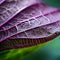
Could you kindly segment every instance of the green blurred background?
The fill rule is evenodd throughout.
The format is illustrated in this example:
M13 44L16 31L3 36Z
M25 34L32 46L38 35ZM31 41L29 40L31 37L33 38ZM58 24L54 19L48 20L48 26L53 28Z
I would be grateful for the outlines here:
M44 2L48 5L51 6L56 7L60 7L60 0L41 0Z
M9 50L1 51L0 54L0 60L60 60L60 36L56 37L58 38L53 39L53 40L46 43L35 46L26 48L23 48L21 49L22 48Z

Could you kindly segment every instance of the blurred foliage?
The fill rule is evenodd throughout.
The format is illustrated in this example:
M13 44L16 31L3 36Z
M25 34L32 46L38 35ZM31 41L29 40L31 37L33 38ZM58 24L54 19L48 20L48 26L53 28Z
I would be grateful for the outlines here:
M60 7L60 0L41 0L43 1L47 4L51 6L58 7Z
M44 44L41 44L39 45L26 48L22 48L9 50L1 51L0 54L0 60L60 60L60 36L56 37L58 38L53 39L53 40L48 42Z

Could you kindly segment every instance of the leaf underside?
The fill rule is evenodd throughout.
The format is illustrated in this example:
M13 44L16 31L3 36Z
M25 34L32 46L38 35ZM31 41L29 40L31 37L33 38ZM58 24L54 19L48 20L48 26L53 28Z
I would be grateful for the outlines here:
M11 19L9 19L9 21L5 22L6 21L4 20L2 23L3 25L1 26L0 29L0 50L9 49L14 48L25 47L39 44L45 42L46 42L53 39L54 38L59 35L60 35L60 9L46 6L45 4L41 3L38 3L34 4L24 9L24 11L22 8L21 12L17 13L16 16L15 16ZM4 10L1 9L3 13L3 10L6 11L3 9ZM3 23L4 21L5 23L3 24ZM7 2L6 4L8 4ZM2 15L1 16L2 18Z
M0 4L1 4L6 0L0 0Z
M18 1L14 2L16 1L8 2L5 1L3 4L0 5L0 28L2 26L11 19L17 14L30 5L34 3L32 2L36 2L31 0L30 1L30 2L27 0L26 1L24 0L23 1L19 0ZM23 2L27 2L25 3L23 5ZM8 1L9 1L10 0L8 0Z

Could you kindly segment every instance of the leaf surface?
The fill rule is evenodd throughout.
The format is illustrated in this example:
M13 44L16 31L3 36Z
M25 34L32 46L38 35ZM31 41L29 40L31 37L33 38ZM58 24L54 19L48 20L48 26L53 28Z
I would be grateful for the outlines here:
M0 4L1 4L6 0L0 0Z
M38 3L34 4L30 6L23 10L19 13L13 18L0 28L0 47L1 49L0 50L4 49L17 48L22 47L20 48L28 46L35 45L45 42L46 42L53 39L54 38L59 35L60 35L60 9L47 6L43 3Z
M23 0L22 1L20 0L16 1L9 2L5 1L4 3L0 5L0 27L1 27L7 22L20 12L27 7L36 2L35 0L31 1L33 0L30 0L30 3L29 0L25 0L27 1ZM25 2L24 4L22 3ZM8 0L8 1L9 1L10 0Z

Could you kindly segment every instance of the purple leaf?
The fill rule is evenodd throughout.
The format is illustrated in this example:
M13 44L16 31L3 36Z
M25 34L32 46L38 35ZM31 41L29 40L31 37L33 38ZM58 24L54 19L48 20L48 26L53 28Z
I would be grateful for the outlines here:
M15 2L19 0L6 0L6 2L11 2L15 1Z
M15 1L9 2L4 2L4 3L0 5L0 28L2 26L12 18L24 9L32 4L36 2L36 0L32 1L33 0L28 1L30 0L19 0L17 1L13 2ZM10 0L8 0L8 1L9 1ZM26 3L23 3L24 2Z
M56 11L56 13L59 12L59 9L55 8L47 7L49 6L44 6L44 4L42 3L38 4L34 4L36 5L29 7L26 9L22 11L13 18L8 22L1 27L0 26L0 31L2 31L10 29L15 26L19 24L20 24L20 23L33 18L34 17L42 16L40 9L41 11L42 9L43 15L51 14L49 13L55 13ZM60 18L60 17L58 18L59 20ZM36 12L37 10L37 14ZM40 7L40 5L41 5L41 6ZM37 8L37 6L38 6L38 7ZM44 11L44 9L45 9L45 10ZM58 14L59 14L60 13L58 13ZM53 18L54 18L54 17L53 16ZM55 18L55 20L56 20L56 19Z
M5 30L1 31L0 32L0 41L6 40L6 39L11 37L12 36L17 35L22 32L25 33L24 31L26 31L30 29L30 30L40 26L47 25L55 22L60 21L60 16L59 18L60 14L60 10L59 9L55 9L50 7L45 6L42 4L43 5L39 4L34 4L36 5L31 6L24 10L19 14L15 17L9 22L5 25L6 26L9 26L9 28ZM7 25L8 23L12 25L13 26ZM42 7L41 8L41 6L42 6ZM38 7L38 8L37 9L37 7ZM48 10L49 10L49 11L48 12ZM37 11L37 12L36 13L36 11ZM46 11L47 11L47 12L46 13ZM21 14L22 14L22 15L21 16ZM5 28L6 28L7 27L5 27ZM33 39L33 36L32 37ZM30 38L30 37L29 36L29 38Z
M28 31L24 32L21 33L12 37L10 38L12 39L8 39L6 40L1 42L0 45L0 50L3 50L16 48L20 48L32 46L39 44L41 44L50 40L51 40L57 36L60 35L60 28L59 30L60 26L60 22L54 22L56 23L49 24L45 26L38 27ZM26 32L27 34L28 35L25 34ZM30 38L28 38L29 36ZM58 24L57 25L57 23L58 23ZM48 30L49 30L49 31L48 32ZM57 31L57 32L56 33L56 31ZM16 39L16 37L17 37L17 38ZM31 37L32 37L33 38L31 38ZM15 38L15 39L14 40L14 38Z
M13 18L2 26L0 29L0 47L1 49L0 50L5 49L16 48L20 47L24 47L38 44L45 42L47 42L47 41L52 39L59 35L60 35L60 9L46 6L45 4L41 3L37 3L35 4L34 4L28 7L19 13Z
M1 4L6 0L0 0L0 4Z

